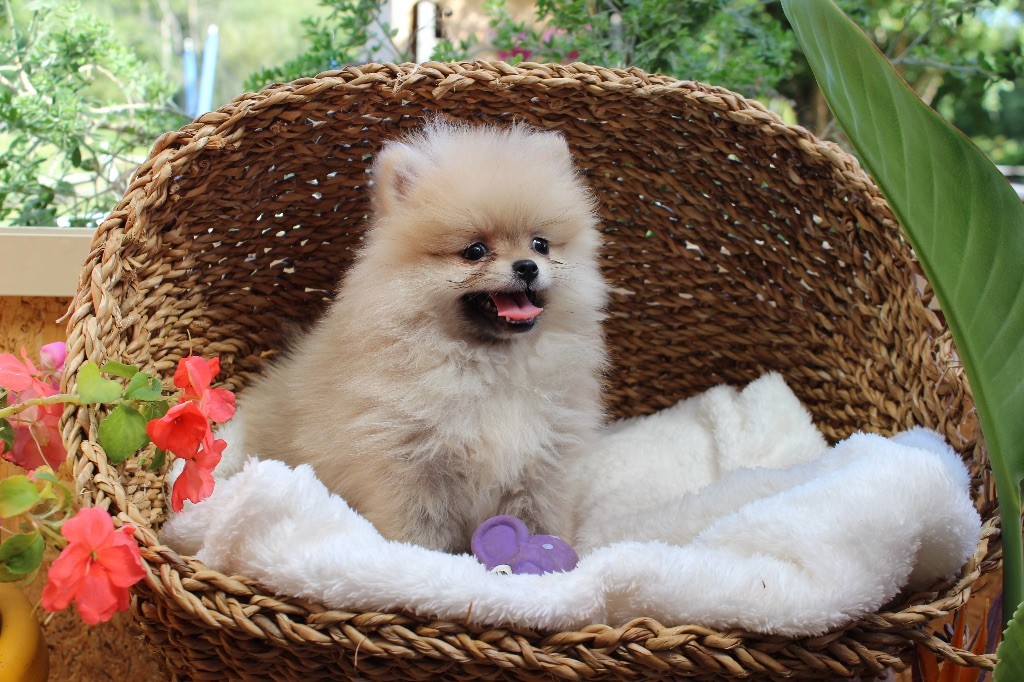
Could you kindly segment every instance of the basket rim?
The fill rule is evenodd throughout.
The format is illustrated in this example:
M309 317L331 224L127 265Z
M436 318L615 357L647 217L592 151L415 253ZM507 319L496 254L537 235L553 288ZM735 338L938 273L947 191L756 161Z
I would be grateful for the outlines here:
M720 674L748 670L765 674L780 673L772 645L787 642L789 657L837 674L863 666L877 670L899 663L898 652L915 641L951 659L982 668L994 667L994 655L979 656L956 649L923 629L927 622L963 606L977 577L999 565L991 539L998 534L998 516L986 519L981 543L956 580L903 600L899 609L880 611L819 636L794 639L683 624L669 627L645 618L615 627L598 623L579 632L542 633L444 623L407 614L347 613L264 593L258 584L241 576L226 576L161 544L153 526L160 520L133 505L117 467L111 466L95 439L96 410L89 406L67 407L62 424L65 445L74 456L74 474L83 503L114 510L118 524L132 523L148 569L144 584L135 591L136 603L162 598L211 627L282 643L339 646L368 655L449 655L448 648L487 648L490 659L503 658L505 666L592 668L592 655L580 653L575 647L640 646L651 658L637 657L635 665L666 666L658 653L685 649L700 670ZM72 382L83 361L102 359L100 336L115 337L119 320L97 321L98 311L106 310L112 319L121 314L113 302L115 289L131 282L131 269L111 256L122 242L141 238L149 227L139 211L165 202L175 177L205 149L231 146L246 131L240 121L267 111L288 109L330 91L387 88L394 94L428 81L435 102L454 90L470 87L502 89L522 87L562 96L580 90L594 96L639 98L656 103L684 100L761 134L787 137L810 158L825 162L844 183L863 186L871 208L896 226L888 205L856 159L832 142L820 140L801 126L788 124L762 104L724 88L647 73L637 68L617 69L578 63L565 65L474 60L469 62L409 64L373 63L336 70L242 94L224 106L158 138L148 158L139 166L123 199L97 229L69 312L67 377ZM496 648L495 632L509 633L513 643ZM865 632L875 633L872 650L857 637ZM395 638L399 630L408 647L396 649ZM433 640L428 654L416 641Z

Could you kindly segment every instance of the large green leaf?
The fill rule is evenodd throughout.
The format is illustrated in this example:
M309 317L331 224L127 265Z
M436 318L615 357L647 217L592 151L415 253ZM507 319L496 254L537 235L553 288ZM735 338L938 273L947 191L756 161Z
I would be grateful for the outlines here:
M25 475L12 475L0 481L0 518L9 518L28 511L39 502L40 498L38 488Z
M1017 610L1004 633L1004 637L997 649L998 662L993 677L994 682L1019 682L1024 674L1024 604Z
M829 0L783 0L783 7L833 113L896 214L919 259L946 316L971 385L988 448L1002 514L1007 614L1012 613L1022 599L1021 502L1020 480L1024 477L1024 206L1007 181L973 143L921 101L862 32Z
M45 547L43 539L39 531L33 531L28 533L12 535L0 544L0 582L10 582L27 576L37 569L41 563Z
M121 397L123 389L118 382L101 377L99 368L94 361L86 361L79 369L76 377L78 390L81 400L84 404L113 403Z
M106 453L109 461L113 464L120 464L147 444L149 440L146 430L147 421L139 411L134 408L122 404L115 407L100 423L98 429L98 441Z

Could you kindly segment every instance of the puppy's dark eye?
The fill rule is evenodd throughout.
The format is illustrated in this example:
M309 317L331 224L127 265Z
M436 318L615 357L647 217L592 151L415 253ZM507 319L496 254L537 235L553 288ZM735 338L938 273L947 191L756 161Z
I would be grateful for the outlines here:
M535 237L532 242L532 248L537 252L543 255L548 254L549 250L549 244L547 240L539 237Z
M477 242L464 249L461 255L465 260L475 261L479 260L487 254L487 248L483 243Z

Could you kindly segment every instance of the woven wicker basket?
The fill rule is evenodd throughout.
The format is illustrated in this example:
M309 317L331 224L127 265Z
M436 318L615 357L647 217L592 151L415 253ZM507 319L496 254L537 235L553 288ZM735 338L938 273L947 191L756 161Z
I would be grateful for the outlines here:
M978 576L996 567L994 497L969 390L941 314L929 308L931 293L885 202L852 157L730 91L641 72L592 67L474 62L465 64L365 65L248 93L180 130L161 136L118 206L99 228L70 313L69 368L72 373L86 360L135 362L169 380L179 358L189 352L222 358L224 385L241 390L282 341L282 314L306 321L323 308L359 240L367 212L366 169L381 142L419 125L426 111L469 120L520 120L563 132L601 203L606 235L604 269L614 291L606 332L613 360L607 403L614 416L650 413L721 382L743 384L772 369L782 372L831 441L861 429L887 433L919 423L940 430L971 465L978 507L986 520L984 538L958 579L925 593L901 596L883 611L824 636L796 640L643 618L626 623L595 624L576 632L529 632L432 621L400 613L351 613L272 595L244 576L225 576L162 545L157 536L168 505L162 477L131 463L111 467L97 441L97 408L69 408L64 433L86 503L110 508L120 523L133 522L150 573L134 592L134 609L146 638L160 649L167 668L179 679L331 680L346 675L377 679L484 679L837 678L878 673L916 641L957 662L990 668L994 660L954 649L924 629L928 622L964 605Z

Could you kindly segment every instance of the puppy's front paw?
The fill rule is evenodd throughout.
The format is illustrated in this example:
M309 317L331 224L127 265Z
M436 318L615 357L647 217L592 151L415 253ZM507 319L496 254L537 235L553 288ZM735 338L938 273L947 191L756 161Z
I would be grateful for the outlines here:
M538 497L523 495L517 495L501 506L498 513L516 517L523 522L532 534L537 535L543 534L556 536L562 538L571 538L572 533L571 524L571 516L568 510L568 505L561 495L552 497Z
M432 549L454 554L467 553L470 548L470 539L466 532L464 519L453 514L440 515L420 513L411 516L396 535L395 539Z

